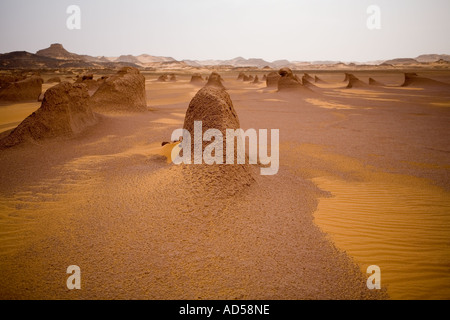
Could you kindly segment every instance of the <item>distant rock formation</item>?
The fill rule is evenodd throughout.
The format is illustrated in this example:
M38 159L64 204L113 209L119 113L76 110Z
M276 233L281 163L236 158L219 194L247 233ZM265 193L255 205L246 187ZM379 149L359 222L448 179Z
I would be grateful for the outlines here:
M377 81L372 78L369 78L369 85L376 86L382 86L385 85Z
M131 67L124 67L116 74L105 79L98 89L91 98L91 103L93 110L111 112L127 112L146 111L147 109L145 86L145 77L140 73L138 69Z
M157 80L159 82L166 82L168 79L168 75L166 74L162 74L164 75L160 75Z
M36 52L36 55L41 56L47 57L55 59L66 60L82 60L82 59L79 55L72 53L68 52L62 45L63 44L56 43L52 44L51 44L49 48L43 49Z
M170 74L170 76L169 81L172 82L176 82L177 80L176 75L174 74Z
M88 91L85 85L81 84L71 84L68 82L63 82L48 89L45 94L40 108L28 117L6 137L0 141L0 148L10 147L25 142L35 142L46 139L61 137L70 137L81 132L90 126L95 124L97 120L88 103L89 97Z
M294 75L291 69L287 68L281 68L278 73L281 77L278 81L278 91L283 91L295 89L298 89L302 87L302 85Z
M346 73L346 77L348 78L348 83L346 87L347 88L355 88L366 87L367 85L352 74L350 74Z
M32 100L37 101L40 94L41 94L42 90L43 79L38 76L31 76L31 77L15 82L10 82L5 85L5 87L0 88L0 101L30 101Z
M350 73L349 75L349 73L345 73L345 77L343 81L346 82L350 81L349 80Z
M207 84L204 86L213 86L215 87L224 88L222 81L223 83L223 81L222 77L216 72L212 72L209 77L208 80Z
M432 88L438 89L443 88L447 89L450 88L450 84L435 80L419 76L417 73L405 73L404 75L405 79L403 85L402 83L402 87L420 87L430 89L434 89Z
M243 79L245 75L245 73L241 72L238 74L237 80L243 80Z
M304 73L303 77L302 78L302 79L306 79L307 80L310 82L314 81L314 78L307 73Z
M270 72L266 77L266 86L269 87L276 87L278 86L278 82L281 77L277 72Z
M190 83L199 84L199 83L203 83L203 77L198 73L194 73L191 77Z
M259 75L255 75L255 77L253 81L253 83L257 84L260 83L258 76Z
M316 75L315 74L314 81L316 83L325 83L325 81L324 81Z
M317 87L309 80L314 78L310 77L309 77L305 75L302 78L302 84L303 86L311 88L312 87Z

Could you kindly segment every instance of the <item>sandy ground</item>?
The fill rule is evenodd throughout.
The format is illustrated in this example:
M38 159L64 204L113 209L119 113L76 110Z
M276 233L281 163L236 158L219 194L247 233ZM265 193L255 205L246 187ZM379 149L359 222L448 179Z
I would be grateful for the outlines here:
M447 89L399 88L402 78L395 73L356 74L364 82L370 76L388 86L346 89L342 73L319 74L325 82L308 94L279 93L262 85L235 81L237 74L224 74L225 84L232 99L243 129L280 128L280 170L276 176L260 176L255 167L255 182L235 195L226 194L222 185L202 183L202 174L193 175L182 167L171 165L159 154L161 141L168 141L173 130L182 126L188 103L200 87L188 84L188 77L180 77L177 83L157 83L151 76L146 83L149 112L142 114L102 115L99 124L73 139L45 142L37 146L22 146L0 152L0 297L8 299L86 299L359 299L410 298L450 298L448 269L450 264L450 201L448 133L450 94ZM381 266L383 290L367 290L365 269L372 264ZM70 291L65 286L68 265L79 265L82 273L82 289ZM432 72L431 78L450 83L450 74Z

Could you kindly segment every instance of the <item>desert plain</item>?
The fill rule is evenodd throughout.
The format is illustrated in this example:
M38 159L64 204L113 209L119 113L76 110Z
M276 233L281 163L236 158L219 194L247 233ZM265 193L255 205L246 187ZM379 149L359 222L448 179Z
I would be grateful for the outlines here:
M308 74L300 89L278 90L278 86L268 86L263 77L278 70L247 69L233 70L202 69L194 71L204 78L217 71L230 98L242 129L279 129L279 169L277 175L261 176L257 165L250 166L251 179L235 173L229 175L203 164L191 171L167 161L162 143L170 141L172 131L183 126L190 102L207 81L191 83L192 71L140 71L145 78L146 110L138 112L94 110L97 123L72 136L30 141L2 148L0 154L0 298L9 299L450 299L450 148L450 73L447 69L293 70L298 79ZM27 117L41 106L42 101L0 102L0 138L5 138ZM75 264L81 268L81 290L68 290L66 268ZM369 290L366 285L369 265L378 265L381 271L381 290ZM71 83L76 79L69 74L42 72L42 93L54 86L48 79L58 76ZM239 72L258 77L260 82L238 80ZM176 73L174 81L161 81L160 76L165 73ZM359 80L350 89L347 72ZM410 82L405 83L405 73L412 74ZM94 80L105 75L94 73Z

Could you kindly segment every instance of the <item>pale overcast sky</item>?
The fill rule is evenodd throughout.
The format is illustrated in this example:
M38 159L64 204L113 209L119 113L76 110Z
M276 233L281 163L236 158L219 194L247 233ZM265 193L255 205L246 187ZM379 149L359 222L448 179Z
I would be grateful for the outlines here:
M115 56L126 54L138 55L144 53L163 56L171 56L177 59L229 59L239 56L247 58L261 58L271 61L279 59L302 61L322 60L367 61L400 57L413 57L426 53L450 53L450 0L240 0L126 0L0 0L0 52L21 51L35 52L54 43L62 43L67 50L81 54ZM66 10L69 5L78 5L81 10L81 30L69 30L66 26L67 15ZM369 5L377 5L381 11L381 30L369 30L366 23L369 16L366 11Z

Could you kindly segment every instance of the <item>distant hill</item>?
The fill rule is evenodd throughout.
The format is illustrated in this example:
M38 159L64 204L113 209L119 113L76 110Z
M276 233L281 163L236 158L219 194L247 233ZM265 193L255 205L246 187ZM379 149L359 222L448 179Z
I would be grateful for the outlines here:
M427 63L432 62L436 62L440 60L442 60L450 62L450 55L444 54L425 54L417 57L414 59L420 62L424 62Z
M128 54L117 57L93 56L73 53L66 50L62 44L54 43L47 48L39 50L35 54L23 51L17 51L8 53L0 54L0 69L7 69L24 68L31 69L54 68L115 68L124 66L174 69L194 67L215 66L241 68L247 67L277 69L284 67L289 67L293 69L300 69L313 66L324 68L331 66L341 68L345 68L357 66L365 66L382 65L386 66L401 65L417 65L431 63L429 64L446 65L450 60L450 55L444 54L427 54L421 55L416 58L399 58L382 61L380 60L362 63L357 62L345 63L338 61L329 60L321 61L300 61L278 60L270 62L260 58L253 58L247 59L240 56L233 59L225 60L186 60L178 61L172 57L156 56L147 54L143 54L136 56Z
M139 59L134 56L130 55L122 55L120 56L113 61L118 62L122 62L133 63L137 64L140 63Z
M142 54L138 56L137 55L137 59L143 64L159 62L176 62L177 60L171 57L151 56L153 55L143 54Z
M44 49L36 51L36 55L41 56L62 60L83 60L82 57L76 54L68 52L61 44L57 43L53 44L51 44L49 48Z
M0 69L28 69L51 68L80 68L89 67L92 65L82 60L75 60L57 59L49 57L43 56L38 55L23 51L9 52L11 53L0 54Z
M387 60L382 63L385 65L403 65L414 64L418 64L420 63L416 60L411 58L397 58L395 59Z
M37 51L41 54L35 54L24 51L18 51L0 54L0 69L46 69L69 68L118 68L126 66L139 67L138 65L132 63L122 62L115 63L101 58L92 57L90 56L73 54L65 50L62 46L60 45Z
M269 62L263 59L257 58L252 58L248 59L241 57L235 57L237 58L226 60L182 60L188 65L197 67L202 66L221 66L244 67L253 67L262 68L268 66L272 68L276 68L288 66L292 66L292 63L287 60L278 60L273 62Z
M200 67L203 66L199 63L193 60L183 60L181 61L190 66L196 67Z

